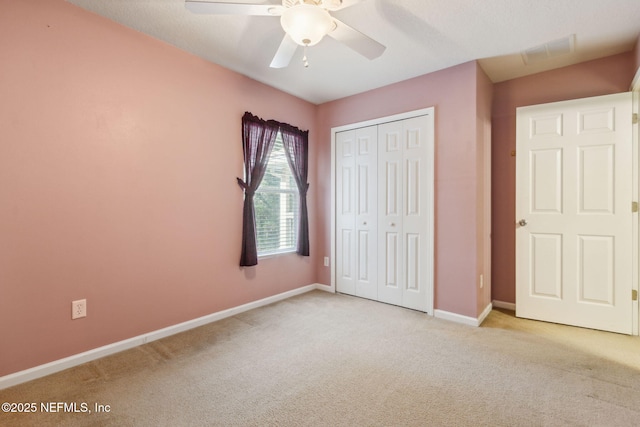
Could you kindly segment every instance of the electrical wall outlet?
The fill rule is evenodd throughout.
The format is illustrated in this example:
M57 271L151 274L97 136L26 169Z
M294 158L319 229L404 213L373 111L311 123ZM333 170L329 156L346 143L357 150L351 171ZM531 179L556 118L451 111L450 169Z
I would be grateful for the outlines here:
M480 278L480 288L482 289L484 285L483 273L482 275L481 273Z
M80 300L72 301L72 319L76 319L86 317L87 315L87 304L86 299L82 299Z
M324 266L327 267L329 266L329 257L324 257Z

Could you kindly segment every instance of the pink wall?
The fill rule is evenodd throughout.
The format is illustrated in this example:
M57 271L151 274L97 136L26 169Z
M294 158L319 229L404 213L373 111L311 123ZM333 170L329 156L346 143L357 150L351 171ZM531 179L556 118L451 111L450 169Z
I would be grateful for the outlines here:
M517 107L628 91L635 72L633 51L609 57L495 84L494 89L492 128L493 133L492 140L493 147L492 156L493 171L492 182L492 270L493 274L492 289L492 299L501 301L515 303L515 157L511 157L511 151L516 149L515 136L515 111Z
M435 252L435 308L476 318L478 301L475 289L477 266L476 248L477 230L477 172L476 95L478 80L478 67L475 61L319 106L318 116L319 142L322 146L317 156L319 184L317 205L326 220L318 223L318 234L314 249L319 254L330 255L330 150L330 128L410 111L435 106L436 175ZM319 282L327 284L331 283L330 270L324 267L319 273Z
M82 10L62 0L3 2L0 25L0 237L0 376L315 282L317 261L292 255L262 260L257 268L239 269L242 194L234 178L243 175L240 120L244 110L310 130L310 145L319 143L315 120L316 106L202 60L149 37ZM70 302L86 297L89 317L71 321ZM311 158L311 188L309 197L313 240L315 228L315 159Z

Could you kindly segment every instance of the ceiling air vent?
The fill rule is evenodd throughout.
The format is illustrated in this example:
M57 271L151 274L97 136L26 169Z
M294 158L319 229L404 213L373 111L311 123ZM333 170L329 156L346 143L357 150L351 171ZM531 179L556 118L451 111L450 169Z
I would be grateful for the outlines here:
M539 46L528 49L522 53L522 57L525 64L529 65L567 54L574 52L575 48L575 33L567 37L549 42Z

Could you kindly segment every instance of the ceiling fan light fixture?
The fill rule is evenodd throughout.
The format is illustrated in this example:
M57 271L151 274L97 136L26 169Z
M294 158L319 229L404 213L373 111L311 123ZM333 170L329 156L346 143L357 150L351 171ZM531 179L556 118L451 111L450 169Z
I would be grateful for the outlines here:
M322 38L334 28L334 24L330 14L326 10L321 7L302 3L286 9L281 16L281 24L286 33L298 44L304 46L313 46L322 40Z

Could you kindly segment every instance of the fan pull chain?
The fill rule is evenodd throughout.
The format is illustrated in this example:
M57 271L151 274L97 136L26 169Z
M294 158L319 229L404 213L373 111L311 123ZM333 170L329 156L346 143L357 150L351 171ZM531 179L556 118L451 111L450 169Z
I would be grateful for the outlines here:
M309 64L306 52L307 52L307 50L308 44L305 44L304 47L304 54L302 60L305 68L308 68L309 66Z

